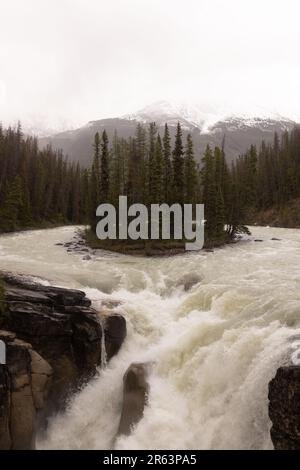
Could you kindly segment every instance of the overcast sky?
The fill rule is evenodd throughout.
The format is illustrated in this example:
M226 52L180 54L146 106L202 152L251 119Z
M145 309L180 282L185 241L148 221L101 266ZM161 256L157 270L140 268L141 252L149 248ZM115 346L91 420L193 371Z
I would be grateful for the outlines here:
M178 101L225 107L230 111L248 111L254 105L300 119L300 0L75 0L0 0L0 119L6 123L17 119L43 126L81 125L90 120L105 117L111 117L129 113L158 100Z

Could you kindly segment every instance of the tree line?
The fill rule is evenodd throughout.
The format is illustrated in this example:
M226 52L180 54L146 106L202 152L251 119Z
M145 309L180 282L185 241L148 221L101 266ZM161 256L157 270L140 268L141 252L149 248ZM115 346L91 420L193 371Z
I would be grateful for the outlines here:
M260 212L273 208L285 210L286 204L300 196L300 127L296 126L291 132L285 131L280 137L276 132L272 143L267 144L263 141L259 147L252 145L248 151L237 159L232 170L240 186L244 189L240 195L240 206L247 214L246 219L251 220L255 220L255 215Z
M0 232L7 232L26 228L46 226L50 224L90 224L93 232L97 223L96 210L99 204L110 202L117 208L119 195L127 195L129 204L142 203L148 206L153 203L205 204L205 239L214 242L222 242L238 233L247 231L245 224L255 212L274 206L282 206L292 199L300 196L300 130L297 126L291 133L285 132L280 138L276 133L272 144L262 143L258 149L254 145L229 166L226 161L224 141L220 147L207 147L200 163L196 161L191 134L184 140L181 127L178 122L175 138L172 142L167 123L161 136L154 122L146 126L137 124L135 135L126 139L118 137L116 131L110 143L105 130L101 135L97 132L94 139L94 153L92 166L88 169L82 168L78 164L72 163L58 150L54 150L49 146L42 150L38 148L37 138L23 136L20 124L16 129L9 128L5 130L0 126Z
M50 146L39 151L37 139L32 137L24 137L20 125L15 129L9 128L5 131L0 125L0 232L6 232L55 224L80 223L88 221L89 213L88 203L85 196L88 191L87 185L89 179L87 170L82 170L77 164L70 164L60 151L54 151Z

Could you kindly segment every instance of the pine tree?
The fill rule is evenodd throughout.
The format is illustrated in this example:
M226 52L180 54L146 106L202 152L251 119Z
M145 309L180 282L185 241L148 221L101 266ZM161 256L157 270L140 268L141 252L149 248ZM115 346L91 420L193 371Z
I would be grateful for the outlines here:
M96 225L96 209L100 203L100 137L98 132L96 132L94 140L94 155L91 173L91 226L93 230Z
M163 140L163 164L162 168L163 174L162 173L163 195L163 202L170 204L172 195L172 173L171 150L171 141L168 126L169 125L165 124Z
M215 235L218 240L224 236L225 214L224 192L225 176L225 165L224 152L218 147L216 147L214 152L215 170L216 199L215 217L216 217Z
M121 195L123 190L121 188L121 177L122 173L121 154L121 144L118 138L117 132L115 131L112 144L113 146L110 171L110 195L109 200L116 206L118 202L119 195Z
M82 196L81 207L81 220L84 224L88 224L90 219L91 201L91 196L90 175L90 171L87 169L83 169L81 175L81 192Z
M3 203L1 208L0 215L0 231L5 232L14 231L18 229L18 217L19 217L23 202L22 199L22 182L20 176L16 176L13 180L11 184L7 184Z
M102 135L101 154L101 160L100 183L100 195L101 201L105 203L108 202L109 198L109 158L108 139L106 131L104 130Z
M197 170L196 163L194 157L193 143L192 138L190 134L188 134L187 139L187 143L185 152L184 169L184 198L186 203L193 204L196 202L197 182Z
M149 143L148 166L147 170L148 174L148 203L151 204L155 201L155 171L156 149L156 139L157 129L154 122L149 124Z
M146 133L144 128L139 122L136 131L136 139L135 160L134 169L135 167L134 175L135 197L135 201L143 203L147 200L145 193L145 188L147 181L147 174L145 161L146 153Z
M155 156L154 170L153 181L153 202L155 203L159 203L163 202L162 179L163 156L162 144L160 135L158 134L156 141Z
M179 121L177 125L177 130L175 140L175 146L173 152L173 202L184 204L184 154L182 140L182 132L181 127Z
M202 161L202 168L201 172L202 178L202 186L203 190L202 194L202 198L205 208L205 236L209 239L214 239L216 232L216 192L215 169L215 164L212 151L208 144Z
M247 189L246 193L247 199L247 203L249 206L256 207L257 199L257 193L256 195L257 187L257 178L256 180L257 174L257 151L255 146L251 145L248 155L248 171L246 177L247 179L246 184Z

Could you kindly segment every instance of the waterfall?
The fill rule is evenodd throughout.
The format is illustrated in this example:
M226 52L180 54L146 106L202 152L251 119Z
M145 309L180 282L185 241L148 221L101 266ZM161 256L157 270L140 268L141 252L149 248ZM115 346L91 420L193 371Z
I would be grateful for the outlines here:
M107 355L105 341L105 318L100 318L101 332L102 330L101 341L101 369L104 369L107 365Z
M252 227L253 236L239 243L216 250L212 253L204 251L166 258L148 258L100 253L87 263L79 254L69 253L56 243L71 240L75 227L57 229L8 235L0 238L1 267L8 270L43 277L56 285L83 289L95 305L119 305L120 313L126 317L128 335L118 355L106 364L104 325L102 321L102 369L100 374L73 397L66 412L50 419L47 436L39 436L37 447L43 449L137 449L272 449L268 411L268 384L279 366L283 364L293 352L291 339L300 334L299 306L300 302L300 230ZM129 436L121 436L114 442L121 414L124 373L132 362L151 362L149 399L142 419ZM254 243L255 238L262 239L263 243Z

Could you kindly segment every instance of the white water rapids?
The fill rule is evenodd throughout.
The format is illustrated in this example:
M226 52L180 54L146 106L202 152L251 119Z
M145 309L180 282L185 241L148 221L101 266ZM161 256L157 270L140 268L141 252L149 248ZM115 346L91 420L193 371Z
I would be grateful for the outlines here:
M278 366L288 361L291 353L291 338L300 333L300 230L253 228L253 239L210 252L189 253L169 258L140 258L99 252L97 259L83 261L82 255L67 252L65 248L54 243L70 241L75 231L74 226L56 229L28 232L0 237L0 269L43 277L56 285L83 289L98 307L104 300L119 300L123 303L116 309L127 319L128 334L120 352L97 377L73 398L66 413L58 415L51 420L47 435L38 439L38 448L59 449L110 449L113 445L118 449L259 449L272 448L269 434L270 424L268 416L268 382L274 375ZM143 417L130 436L114 439L119 422L122 403L122 377L130 363L151 361L149 402ZM183 279L188 275L198 276L200 281L187 292L183 287ZM261 243L252 241L255 237L264 239ZM270 239L276 236L280 241Z

